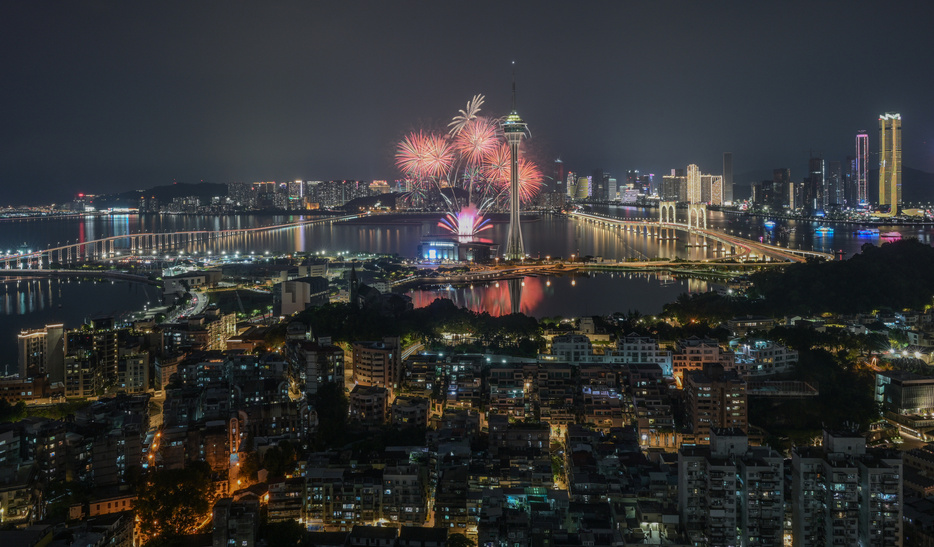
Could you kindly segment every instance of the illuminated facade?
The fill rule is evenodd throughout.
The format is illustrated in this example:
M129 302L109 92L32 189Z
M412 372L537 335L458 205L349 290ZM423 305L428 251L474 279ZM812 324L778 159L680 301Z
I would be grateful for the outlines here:
M574 197L577 199L588 199L591 195L592 188L591 187L591 177L580 177L577 179L577 183L575 187L575 193Z
M864 205L868 203L868 180L869 150L868 135L866 131L860 131L856 136L856 166L855 170L856 176L857 198L859 205Z
M701 197L701 203L705 203L713 205L722 205L724 201L723 194L723 176L702 174L700 177Z
M891 214L897 214L902 201L902 170L901 151L902 147L901 128L901 117L899 113L889 112L879 117L880 172L879 177L879 205L891 205Z
M702 203L701 180L701 173L699 167L695 164L691 164L687 166L687 186L688 192L687 201L690 203Z
M700 168L695 164L691 164L687 166L686 174L687 184L687 202L693 204L704 203L714 205L722 205L724 201L723 192L723 176L705 174L701 173Z

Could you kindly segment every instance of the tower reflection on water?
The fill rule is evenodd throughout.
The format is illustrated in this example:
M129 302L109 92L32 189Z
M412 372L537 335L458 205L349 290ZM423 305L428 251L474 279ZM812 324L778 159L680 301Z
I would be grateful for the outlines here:
M456 305L476 312L499 316L518 313L536 317L560 316L600 315L637 310L644 314L654 314L660 312L665 303L674 301L680 293L706 292L709 287L707 281L691 279L676 279L666 274L638 273L584 273L571 276L543 277L527 277L470 285L424 287L407 292L416 307L426 307L439 298L449 299Z

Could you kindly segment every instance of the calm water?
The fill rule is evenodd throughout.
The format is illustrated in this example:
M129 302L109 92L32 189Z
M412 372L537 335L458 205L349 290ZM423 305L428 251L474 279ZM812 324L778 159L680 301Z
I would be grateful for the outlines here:
M209 250L261 254L265 252L334 251L397 253L406 257L415 255L421 236L438 232L437 217L404 216L374 217L357 221L295 228L244 236L227 240ZM281 224L304 218L297 215L237 215L213 216L148 214L31 221L0 221L0 251L12 250L23 245L33 249L96 238L152 231L163 232L203 229L214 230ZM687 247L701 242L682 232L676 232L677 240L659 241L646 236L614 231L573 221L563 217L543 216L537 220L523 223L523 233L527 251L533 256L600 256L610 259L633 258L679 258L693 259L713 256L714 247ZM853 233L861 227L853 224L828 224L834 228L833 234L817 235L816 230L823 222L776 219L774 228L764 226L765 219L710 211L708 225L748 237L798 248L854 255L866 242L877 244L890 240L879 236L871 237L859 236ZM624 206L595 206L595 212L622 218L656 218L658 210ZM897 233L899 237L915 237L928 244L934 241L934 227L888 226L879 228L883 235ZM507 228L504 216L494 217L493 228L482 233L482 237L498 241L505 241ZM118 248L128 248L128 239L118 243ZM193 248L186 251L206 252L208 248ZM677 213L683 218L685 210Z
M859 253L863 245L867 243L877 245L902 238L914 237L927 244L934 242L934 227L900 225L876 226L881 234L874 236L863 236L856 233L859 229L873 227L868 225L833 223L810 220L793 220L771 219L775 224L772 228L765 225L767 218L725 213L717 211L709 211L708 227L732 232L752 239L785 246L797 249L812 250L836 254L841 253L847 257ZM659 210L633 207L613 206L599 206L594 208L595 212L621 218L656 218ZM823 226L833 229L832 233L818 233L817 229ZM679 219L683 220L686 211L680 209L677 213Z
M47 324L63 323L68 327L77 327L93 318L105 316L120 317L129 312L140 310L149 303L156 305L161 297L161 291L155 286L125 281L89 281L46 279L24 279L0 282L0 374L8 364L11 371L16 371L17 357L16 335L23 329L41 328Z
M661 312L663 304L672 301L685 292L707 292L707 283L703 281L677 279L653 274L588 272L559 276L531 277L465 286L408 291L415 307L425 307L438 298L447 298L462 307L496 316L519 312L539 318L556 316L573 317L592 315L606 315L618 312L638 311L644 315L654 315Z
M568 316L624 312L630 309L651 315L682 292L707 290L704 284L616 274L595 274L588 276L526 279L510 292L508 284L413 292L417 305L425 305L441 295L477 311L504 313L517 309L534 316ZM5 282L0 308L0 349L6 357L0 363L15 363L15 334L22 328L33 328L59 321L75 327L89 317L118 314L137 309L157 297L155 288L124 282L106 283L46 281ZM373 217L357 221L292 228L229 239L212 248L191 248L184 251L241 253L342 251L353 252L396 253L405 257L415 256L422 235L439 232L437 216ZM34 249L97 238L153 231L214 230L283 224L303 218L297 215L238 215L214 216L145 214L25 221L0 220L0 252L24 246ZM678 239L661 241L647 236L611 230L547 214L522 225L527 251L533 256L565 257L593 255L613 260L629 258L697 258L713 257L715 246L693 246L703 241L678 231ZM775 226L767 229L764 218L709 212L708 225L756 239L804 249L853 255L866 243L880 244L895 238L857 236L854 232L861 226L836 224L832 234L820 235L815 232L823 223L813 221L775 220ZM619 206L599 206L595 212L622 218L656 218L658 210ZM933 227L880 226L882 234L916 237L929 245L934 239ZM506 239L507 219L499 215L482 237L501 242ZM117 247L128 248L128 239Z

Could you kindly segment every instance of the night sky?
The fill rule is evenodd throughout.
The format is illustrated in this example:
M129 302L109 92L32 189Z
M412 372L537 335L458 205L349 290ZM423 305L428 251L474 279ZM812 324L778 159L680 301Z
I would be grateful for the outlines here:
M737 175L790 166L795 181L804 176L809 150L840 161L853 152L855 131L869 129L871 151L877 152L878 114L891 110L903 114L904 165L934 173L934 8L929 2L386 2L36 2L0 1L0 181L4 194L0 203L38 203L70 197L73 192L111 192L179 182L217 182L304 179L391 179L399 176L391 161L396 143L409 129L442 127L477 92L487 96L484 114L505 115L510 106L511 62L516 61L519 111L533 133L528 148L550 174L550 162L559 154L570 169L588 173L598 167L618 175L631 168L658 174L694 162L706 172L720 173L722 152L732 151Z

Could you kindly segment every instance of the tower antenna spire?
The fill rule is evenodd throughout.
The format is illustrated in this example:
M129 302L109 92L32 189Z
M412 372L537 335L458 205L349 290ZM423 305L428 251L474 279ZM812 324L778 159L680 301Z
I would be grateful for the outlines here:
M515 61L512 61L512 110L515 111L516 109L516 86L515 65Z

